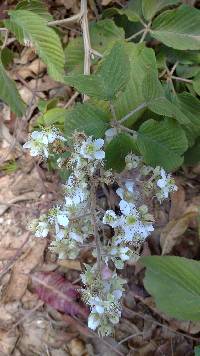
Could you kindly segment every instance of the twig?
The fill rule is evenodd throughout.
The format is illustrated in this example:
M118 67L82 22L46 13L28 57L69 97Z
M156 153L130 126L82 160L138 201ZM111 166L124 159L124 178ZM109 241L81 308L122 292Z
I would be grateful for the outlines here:
M68 101L64 107L66 110L70 105L71 107L71 105L75 100L78 96L80 94L77 92L75 92Z
M1 51L2 50L6 47L7 43L8 37L9 32L8 29L6 29L4 30L5 34L5 37L3 43L1 47Z
M68 18L63 19L59 20L56 20L48 22L48 26L55 26L60 25L67 24L80 21L83 14L81 10L79 13Z
M93 49L90 49L90 51L91 55L98 56L96 57L103 58L103 55L97 51Z
M20 257L23 252L23 247L26 245L29 240L31 236L30 232L28 232L24 241L20 247L18 249L16 253L13 257L3 269L0 274L0 281L1 279L12 267L15 263L18 258Z
M125 342L133 338L144 334L143 332L138 332L136 333L135 333L131 335L130 335L123 339L119 342L118 341L118 345L120 345Z
M82 14L81 23L83 35L84 47L84 73L85 75L89 75L90 73L91 60L90 55L91 48L90 39L88 22L87 13L87 0L81 0L81 12Z
M135 113L141 110L146 107L146 103L145 102L141 104L136 108L130 112L122 118L119 120L120 125L121 124L123 123L130 117Z
M100 276L101 276L101 244L98 229L97 225L96 210L96 187L93 178L90 178L91 194L91 218L93 227L93 231L95 239L97 255L97 260L98 268Z

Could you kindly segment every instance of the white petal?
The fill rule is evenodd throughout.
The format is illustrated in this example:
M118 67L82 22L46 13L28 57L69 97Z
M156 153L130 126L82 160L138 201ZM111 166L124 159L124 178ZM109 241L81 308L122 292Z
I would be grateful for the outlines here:
M88 327L93 330L97 330L96 329L100 324L100 319L97 318L94 314L90 314L89 318L88 319Z
M134 182L132 181L127 180L125 183L125 185L128 191L132 193L134 192Z
M104 145L104 140L102 139L96 139L94 142L96 148L99 149Z
M99 160L101 160L105 158L105 152L103 151L98 151L94 153L94 157Z
M131 211L131 204L130 204L126 201L125 200L121 200L119 204L120 209L123 214L125 215L129 215Z
M157 182L157 186L160 188L164 188L166 185L166 181L163 179L159 179Z
M32 146L30 141L26 142L23 146L23 148L28 149L32 147L30 146Z
M65 227L69 224L69 220L67 216L63 214L59 214L58 216L57 214L57 220L59 224Z
M122 188L118 188L116 191L117 195L122 199L123 199L124 193L124 189Z
M120 299L122 296L122 291L120 290L114 290L112 293L116 299Z
M102 314L104 313L104 307L100 305L96 305L95 308L97 312L97 313Z
M43 137L43 133L40 131L33 131L31 134L31 138L35 140L37 139L41 139Z
M78 242L81 242L82 244L83 240L83 239L81 235L76 233L77 232L73 232L73 231L69 233L69 238L74 240Z

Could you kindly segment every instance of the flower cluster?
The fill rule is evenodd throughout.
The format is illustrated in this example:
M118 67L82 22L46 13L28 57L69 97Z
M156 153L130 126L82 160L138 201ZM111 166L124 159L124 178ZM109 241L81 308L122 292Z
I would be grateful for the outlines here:
M91 244L92 254L96 261L93 266L86 265L81 277L83 285L82 294L84 300L89 306L91 311L88 321L88 326L93 330L98 330L100 335L111 335L114 325L119 322L121 314L121 300L124 289L125 280L118 276L117 271L123 268L126 261L137 261L140 255L141 245L154 229L153 224L154 220L143 198L151 194L151 199L154 195L160 202L168 197L170 192L177 190L171 175L166 173L162 167L153 168L144 164L142 158L131 153L125 158L126 168L121 176L116 176L109 170L105 172L104 167L105 153L103 149L104 139L95 139L91 137L86 137L84 133L75 133L73 137L73 144L70 148L70 157L66 160L60 157L56 160L59 168L64 164L71 173L63 187L64 193L63 203L50 209L47 213L32 221L30 228L37 238L45 238L50 231L54 238L50 245L50 250L56 253L60 259L69 258L73 259L77 257L83 244L89 242L89 238L93 238L95 243ZM40 155L46 159L49 155L50 146L55 140L66 141L54 127L53 129L44 130L40 132L36 131L32 133L29 140L24 146L29 149L32 156ZM102 213L103 209L96 206L96 188L103 191L102 185L118 184L116 191L119 201L118 207L114 210L109 209ZM116 133L113 128L106 132L107 143ZM106 229L108 233L104 234Z
M55 127L47 129L40 131L33 131L29 137L29 139L23 146L23 148L28 149L30 149L30 153L33 157L37 156L41 156L44 158L48 158L49 156L49 147L54 141L58 140L62 141L66 141L64 137L60 135L58 130Z
M120 269L124 267L124 262L132 258L136 259L139 258L139 254L132 250L125 245L131 245L139 248L140 244L147 238L154 229L152 224L153 220L153 216L148 213L148 208L145 204L136 208L135 200L137 200L138 192L134 188L134 182L129 180L125 181L124 188L118 188L116 192L121 199L119 203L120 212L117 214L112 210L107 210L104 215L103 219L103 223L111 226L114 230L114 235L112 239L112 243L106 248L108 253L106 256L105 261L107 264L109 260L108 255L114 263L116 268Z
M30 225L30 229L34 232L35 236L42 238L46 237L50 231L54 234L55 240L50 244L50 249L58 254L60 258L74 258L78 255L80 246L88 236L92 234L91 217L89 206L90 193L88 187L88 171L91 172L93 165L97 166L99 161L101 162L105 154L103 150L101 150L104 142L102 139L97 140L93 140L92 137L86 138L81 136L78 141L79 143L75 145L72 154L70 164L73 169L72 173L64 186L64 202L61 206L57 206L50 209L46 215L42 215L38 220L34 220ZM55 137L55 130L53 130L52 137ZM35 138L34 131L31 135ZM50 132L47 134L51 137ZM44 139L44 133L42 133L43 137ZM38 133L36 135L38 138Z
M102 266L101 273L97 273L97 268L96 264L92 267L86 264L85 273L81 275L82 281L85 287L82 291L83 298L86 303L90 306L91 310L88 321L88 326L93 330L98 329L99 334L103 336L110 335L113 330L113 326L118 323L121 315L121 305L120 301L122 294L124 290L123 285L126 281L119 277L116 273L112 271L105 265Z

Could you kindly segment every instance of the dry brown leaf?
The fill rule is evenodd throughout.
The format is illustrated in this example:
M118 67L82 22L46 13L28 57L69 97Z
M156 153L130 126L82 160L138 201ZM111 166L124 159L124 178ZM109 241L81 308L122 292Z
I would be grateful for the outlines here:
M103 5L101 6L106 6L110 4L111 2L112 4L112 0L102 0L101 4Z
M12 354L12 350L13 351L17 341L18 337L17 329L13 330L15 331L9 332L9 333L3 330L0 330L0 355L3 356L8 356Z
M12 270L10 279L3 296L4 302L9 302L21 299L26 291L28 283L29 277L30 272L35 268L42 262L44 250L46 246L47 240L40 240L36 241L34 240L31 247L28 250L15 264Z
M58 262L58 266L59 265L67 269L70 269L79 271L83 270L81 268L81 265L79 261L77 260L59 260Z
M185 190L180 186L179 186L177 191L172 194L171 197L171 206L169 214L169 220L176 219L177 219L182 216L182 215L186 208L185 195Z
M198 207L193 205L190 205L186 210L184 214L181 218L174 220L170 221L165 227L161 233L160 242L162 249L162 255L170 253L172 249L177 243L182 234L185 232L191 219L197 216L199 212L198 211Z
M83 355L87 356L89 354L86 351L85 345L83 341L77 338L76 338L72 340L68 343L68 346L71 356L78 356Z

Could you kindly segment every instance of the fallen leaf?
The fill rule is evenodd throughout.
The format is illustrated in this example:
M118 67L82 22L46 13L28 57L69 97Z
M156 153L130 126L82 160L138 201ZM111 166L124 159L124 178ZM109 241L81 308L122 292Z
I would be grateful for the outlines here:
M80 316L86 319L89 313L88 309L84 303L80 301L80 294L78 291L77 286L73 285L63 277L63 276L56 272L37 272L32 275L33 286L40 299L41 299L45 302L50 305L57 310L70 315L75 316Z
M59 260L58 262L58 266L59 265L67 269L70 269L80 271L82 270L80 262L77 260Z
M191 219L195 217L199 214L197 206L191 205L186 210L184 214L181 218L173 220L172 220L166 225L161 234L160 241L161 246L162 250L162 255L170 253L173 248L177 243L181 237L182 235L186 230L188 226Z
M11 332L7 332L3 330L0 330L0 355L2 356L6 356L11 355L14 349L18 339L18 334L17 329L16 329Z
M26 291L28 283L29 277L30 272L42 262L44 250L46 246L47 240L41 240L35 241L35 240L29 243L33 245L29 246L25 253L16 261L13 268L12 268L10 280L9 281L4 292L3 299L5 303L21 299Z

